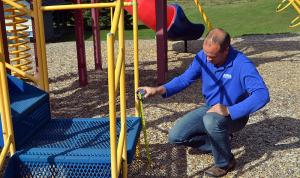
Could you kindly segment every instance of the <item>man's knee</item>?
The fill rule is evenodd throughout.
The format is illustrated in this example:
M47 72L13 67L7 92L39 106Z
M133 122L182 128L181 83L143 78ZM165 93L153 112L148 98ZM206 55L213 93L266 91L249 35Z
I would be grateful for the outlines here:
M180 132L177 131L173 128L172 128L169 130L168 141L170 144L178 144L178 141L179 143L182 139L180 135Z
M226 118L216 113L208 113L203 117L203 121L206 131L209 133L215 132L226 127Z

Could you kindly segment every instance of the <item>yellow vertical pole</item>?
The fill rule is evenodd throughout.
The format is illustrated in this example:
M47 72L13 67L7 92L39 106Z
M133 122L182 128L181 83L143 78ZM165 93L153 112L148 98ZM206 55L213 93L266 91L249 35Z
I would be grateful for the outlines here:
M4 102L3 91L2 93L3 89L2 89L3 87L1 83L2 83L1 81L0 83L0 106L1 122L2 126L3 138L4 142L8 137L7 127L6 118L6 114L4 106L4 104L5 100ZM0 77L0 79L2 82L2 77ZM1 60L3 59L2 57L2 53L1 56Z
M116 124L116 110L115 105L116 107L115 98L116 100L115 91L115 84L114 79L115 81L114 72L114 34L112 33L108 33L107 36L107 46L108 66L108 83L109 103L109 108L110 128L110 133L111 163L111 176L112 178L116 178L118 177L117 172L117 145Z
M8 137L7 132L7 125L5 117L6 113L5 115L4 100L3 95L2 91L3 91L2 87L4 86L1 85L1 81L0 83L0 106L1 122L2 126L3 138L4 142ZM1 78L3 77L0 77L0 80L2 80ZM2 59L2 56L1 57Z
M113 16L112 21L111 28L110 32L115 34L117 29L120 16L121 8L119 7L122 7L123 3L121 3L121 1L124 2L121 0L119 0L116 5Z
M137 0L133 0L133 34L134 52L134 90L137 91L137 90L139 86L139 70L138 57L139 59L138 52L138 18L137 20L138 11ZM140 116L140 112L138 98L136 93L135 91L135 114L137 117Z
M6 71L5 63L4 50L2 35L2 28L0 28L0 79L1 85L0 83L1 91L0 89L1 95L0 93L1 99L1 118L4 124L8 126L3 128L4 130L2 131L6 131L6 140L11 134L12 138L11 138L10 153L11 155L15 153L15 144L13 126L11 116L10 102L8 86Z
M124 135L125 134L124 140L124 144L122 152L122 174L123 178L126 178L128 173L127 155L127 151L126 128L126 91L125 72L125 46L124 27L124 9L122 8L120 15L118 31L119 47L119 55L121 52L122 56L122 61L120 79L120 102L121 122L121 126L125 126L121 129L125 129Z
M134 58L134 91L138 91L137 90L139 86L139 74L138 51L138 15L138 7L137 0L133 0L132 3L133 1L132 7L133 5L133 32ZM141 116L139 103L138 98L136 92L135 93L135 115L136 117L140 117ZM139 159L141 154L140 148L141 150L140 140L139 138L137 145L136 154Z
M111 24L113 24L113 10L114 12L113 7L110 7L110 15L111 19L109 20L111 20Z
M123 89L122 93L120 90L121 106L123 108L121 111L121 125L124 125L124 128L122 129L126 130L124 132L125 136L124 139L124 143L122 157L123 161L122 168L122 174L123 178L126 178L128 174L128 169L127 152L127 136L126 118L126 90L125 85L126 87L125 76L125 65L126 64L122 65L121 77L120 86L121 84L121 89Z
M36 38L36 51L38 63L38 75L39 73L38 80L38 84L41 89L45 90L44 78L43 74L44 76L42 57L41 41L40 38L40 32L38 12L38 5L37 0L33 0L33 11L34 23Z
M47 93L49 91L48 74L47 64L46 55L45 35L44 30L44 20L42 6L42 2L41 0L37 0L37 11L38 17L39 29L40 33L39 34L41 50L41 63L43 71L43 77L44 89Z
M1 122L2 126L3 138L4 142L8 137L7 132L7 126L5 116L4 100L2 90L3 92L2 86L0 81L0 106ZM1 52L0 55L0 59L1 63L4 62L5 62L4 48L3 41L3 35L2 28L3 30L2 26L0 29L0 40L1 38L0 45L1 45L0 48ZM2 81L1 77L0 75L0 80Z

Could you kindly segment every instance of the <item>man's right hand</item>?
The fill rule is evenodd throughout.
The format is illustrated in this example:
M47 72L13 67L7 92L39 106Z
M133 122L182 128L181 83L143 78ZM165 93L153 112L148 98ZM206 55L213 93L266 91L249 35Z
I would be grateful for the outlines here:
M153 87L143 86L144 87L139 87L138 90L144 90L145 92L144 98L146 98L154 96L159 94L160 95L165 94L166 92L166 91L165 87L161 86L157 87Z

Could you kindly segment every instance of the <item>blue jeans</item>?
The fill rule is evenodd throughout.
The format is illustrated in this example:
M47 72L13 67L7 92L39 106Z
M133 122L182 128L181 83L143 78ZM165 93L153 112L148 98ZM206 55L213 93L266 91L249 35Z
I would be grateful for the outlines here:
M169 143L179 145L183 145L187 146L196 147L203 151L211 151L213 155L214 159L215 165L219 167L223 167L228 165L233 156L231 152L231 146L229 138L229 135L234 132L238 131L245 127L248 120L248 117L237 119L239 120L232 120L229 116L225 117L216 113L207 113L210 107L204 105L204 106L194 110L188 113L181 118L176 121L174 127L170 129L169 134Z

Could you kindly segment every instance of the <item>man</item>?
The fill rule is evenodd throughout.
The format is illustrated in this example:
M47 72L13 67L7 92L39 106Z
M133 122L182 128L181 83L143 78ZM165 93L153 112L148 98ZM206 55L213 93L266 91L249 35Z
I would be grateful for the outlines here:
M145 98L159 94L165 97L169 97L179 92L187 87L199 78L202 80L202 93L205 99L205 105L188 113L176 121L174 127L169 130L169 142L173 144L190 146L195 147L204 152L211 152L214 158L215 165L204 172L208 175L218 177L226 175L228 171L232 170L236 164L235 159L231 151L230 137L231 133L241 130L246 124L250 114L261 108L269 102L269 92L262 78L259 74L254 64L243 54L230 46L230 35L222 29L216 28L209 32L204 41L202 50L197 54L192 63L184 73L164 85L157 87L139 87L145 91Z

